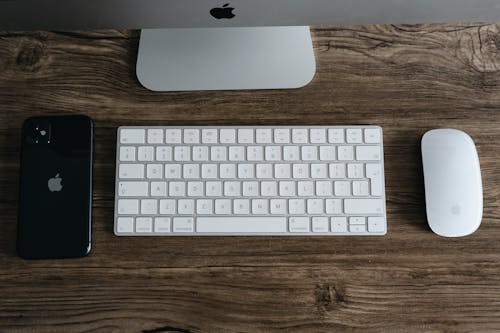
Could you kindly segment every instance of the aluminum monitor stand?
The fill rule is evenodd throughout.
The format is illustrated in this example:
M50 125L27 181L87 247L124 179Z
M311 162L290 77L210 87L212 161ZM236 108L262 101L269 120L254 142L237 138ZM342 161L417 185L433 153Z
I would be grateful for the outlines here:
M283 89L298 88L306 85L313 79L316 69L316 65L309 27L261 27L243 28L239 27L221 28L186 28L164 29L144 29L141 33L137 64L137 76L142 85L148 89L155 91L229 90L252 89Z

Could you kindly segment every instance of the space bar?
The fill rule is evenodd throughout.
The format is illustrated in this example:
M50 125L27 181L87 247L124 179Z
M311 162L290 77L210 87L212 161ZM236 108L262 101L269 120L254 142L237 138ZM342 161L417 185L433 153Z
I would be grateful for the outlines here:
M245 233L282 233L287 232L286 217L197 217L197 226L196 231L200 233L232 233L236 234Z

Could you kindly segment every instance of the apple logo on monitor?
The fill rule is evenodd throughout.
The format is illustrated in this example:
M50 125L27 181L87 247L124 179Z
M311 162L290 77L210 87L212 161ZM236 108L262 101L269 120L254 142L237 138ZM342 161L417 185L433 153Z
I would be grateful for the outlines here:
M49 191L53 192L57 192L61 191L63 186L62 186L61 182L63 181L58 172L55 177L49 179L48 182L48 187Z
M214 18L219 19L231 19L236 16L233 12L234 8L233 7L229 7L230 3L227 3L220 7L211 8L210 13Z

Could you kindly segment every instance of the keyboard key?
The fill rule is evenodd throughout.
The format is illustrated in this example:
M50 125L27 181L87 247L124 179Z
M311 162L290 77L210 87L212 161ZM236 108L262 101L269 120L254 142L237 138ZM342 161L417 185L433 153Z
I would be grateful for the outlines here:
M259 183L254 181L250 181L252 182L243 182L243 196L248 197L255 197L259 196Z
M340 199L327 199L325 202L326 212L327 214L334 215L342 214L342 200Z
M366 174L367 178L370 178L371 184L371 194L374 196L381 196L383 193L383 185L382 176L381 165L379 164L367 164L366 167Z
M234 129L221 129L220 132L220 142L224 144L231 144L236 142L236 130Z
M368 196L369 194L369 185L367 181L354 181L352 185L353 185L353 195L356 196Z
M208 183L207 181L205 185L206 189L206 196L211 197L215 197L222 196L222 182L216 181L209 181Z
M266 146L265 149L265 160L270 161L279 161L282 159L281 148L280 146Z
M354 160L354 150L353 146L339 146L338 149L338 160L341 161L350 161Z
M264 151L262 146L248 146L247 149L247 160L250 161L263 161L264 159Z
M134 147L129 147L125 146L127 147L120 147L120 161L135 161L136 157L135 156L136 152L136 148Z
M328 137L329 143L340 144L345 143L345 140L344 129L328 129Z
M170 179L176 179L181 178L181 165L179 164L166 164L165 167L165 178Z
M344 199L344 212L347 214L384 214L384 203L382 199Z
M148 164L146 168L147 170L147 178L150 179L159 179L163 178L163 165L161 164Z
M241 215L246 215L250 214L250 200L246 199L238 199L233 201L233 208L234 214Z
M174 160L177 161L190 161L191 159L191 148L188 146L176 146L174 149Z
M256 135L255 140L256 138L256 143L263 144L268 144L272 143L272 129L257 129L256 131Z
M261 182L261 195L264 197L272 197L277 196L277 190L278 192L277 186L277 182L275 181L263 181L265 182Z
M195 144L200 143L200 133L198 129L185 129L184 132L183 137L185 145L186 144Z
M298 183L298 195L301 196L313 196L315 191L314 190L314 182L310 181L301 181L299 182Z
M144 178L144 164L120 164L119 167L119 177L123 179L140 179Z
M216 200L215 201L215 214L227 215L231 214L232 210L232 205L231 200L225 199L218 199Z
M168 146L162 146L156 148L156 161L172 161L172 147Z
M236 164L220 164L220 168L219 177L223 179L232 179L236 178Z
M321 146L320 149L320 160L323 161L334 161L335 159L335 147L331 146Z
M278 144L285 144L290 143L290 129L281 129L279 128L274 130L274 142Z
M286 200L284 199L272 199L270 202L270 210L271 214L274 214L285 215L287 211Z
M307 213L310 214L323 214L324 210L324 204L323 199L308 199L307 202Z
M289 231L293 233L295 232L302 233L306 233L310 231L310 222L308 217L290 217L289 220Z
M293 199L289 200L289 214L305 214L305 200L303 199Z
M310 141L311 143L320 144L326 143L326 133L325 129L311 129L310 132Z
M212 145L210 154L211 160L212 161L226 161L227 159L227 148L223 146L213 146Z
M291 181L280 181L279 184L279 195L283 197L291 197L296 195L295 184L295 182Z
M196 204L197 206L197 214L204 215L209 215L213 214L213 201L208 199L199 199Z
M376 161L381 160L382 156L381 155L381 150L379 146L357 146L356 149L356 158L357 160L368 161Z
M322 197L328 196L327 197L334 195L333 194L333 182L331 181L320 181L316 182L316 195Z
M381 132L378 128L375 128L371 129L365 129L364 132L364 138L366 143L371 144L377 144L381 143Z
M253 129L238 129L238 143L243 144L255 143L254 142L254 133Z
M300 160L300 151L299 146L285 146L283 149L284 160L287 161L296 161Z
M218 142L218 130L216 129L203 129L202 132L202 143L207 144L219 143Z
M346 197L346 196L350 196L351 192L350 186L350 182L346 181L335 181L334 184L334 192L335 196Z
M259 215L264 215L269 213L269 201L266 199L253 199L252 202L252 214Z
M173 218L173 230L174 232L183 233L189 233L194 232L194 219L190 217L179 217L177 218Z
M385 232L385 224L386 226L385 218L383 217L368 217L368 231L372 233L378 233Z
M209 148L206 146L196 146L194 147L193 148L193 161L208 161L209 159Z
M364 233L366 231L366 227L363 223L363 225L349 225L349 231L353 233Z
M348 227L347 218L345 217L331 217L330 222L330 227L332 232L337 233L344 233L348 232Z
M118 214L123 215L135 215L139 213L139 200L133 199L122 199L118 200Z
M141 144L145 143L145 130L143 129L121 129L120 132L120 143L125 144Z
M131 217L119 217L118 219L117 217L117 222L116 229L118 233L133 233L134 231L134 219Z
M254 177L254 165L252 164L239 164L238 167L238 178L243 179L255 178Z
M141 161L153 161L154 159L154 148L152 147L139 147L138 150L138 160Z
M313 217L312 220L312 231L316 233L325 233L329 232L329 227L328 218L326 217Z
M200 178L200 165L198 164L184 164L183 167L183 178L188 179L196 179Z
M163 142L163 129L148 129L147 134L147 142L151 144L162 144Z
M309 164L293 164L293 178L303 179L305 178L309 178L310 173L309 172Z
M346 132L346 139L347 143L362 143L362 130L360 129L347 129Z
M335 163L337 164L331 164L329 165L330 173L329 171L330 178L335 179L341 179L346 178L346 166L345 164L341 164Z
M203 164L202 167L202 178L205 179L216 179L218 176L218 170L217 172L218 167L217 164Z
M241 183L239 182L231 181L227 181L225 182L224 183L224 196L229 197L237 197L241 196Z
M328 173L327 168L327 164L311 164L311 177L314 178L328 178L327 173Z
M166 182L151 182L151 196L162 197L166 196L167 194L167 186Z
M160 200L159 207L159 213L162 215L174 215L176 212L176 201L171 199L163 199L165 200Z
M171 222L171 218L159 217L158 217L154 219L154 232L157 233L169 233L171 232L171 228L170 226Z
M237 147L236 146L233 146L229 147L229 160L232 161L244 161L245 159L245 147L241 146Z
M355 164L348 164L348 168L347 166L348 172L348 178L364 178L364 165L362 164L357 163Z
M166 129L165 132L165 141L166 143L175 144L180 144L181 142L182 133L180 129Z
M283 233L287 232L286 219L285 217L209 217L199 217L197 220L197 232L206 233L260 233L264 234L273 233Z
M157 200L151 199L145 199L141 200L141 214L146 215L150 215L157 214Z
M284 179L291 178L291 165L289 164L276 164L274 165L275 169L274 177L278 179Z
M318 160L318 147L316 146L303 146L302 149L302 159L305 161L314 161Z
M140 218L137 218L136 221L136 230L134 230L138 233L151 233L153 230L153 219L148 217L144 217Z
M308 129L292 129L292 142L295 144L304 144L309 143L309 140Z
M272 178L273 176L273 165L271 164L257 164L256 167L256 177L260 179L265 179Z
M177 210L179 215L190 215L194 214L194 204L195 206L194 200L190 199L180 199L178 202L178 208Z
M130 181L126 182L119 182L119 186L118 193L119 191L119 196L126 197L144 197L148 195L148 192L149 186L148 182Z
M170 182L168 186L169 188L169 196L174 197L181 197L186 195L186 183L184 182Z

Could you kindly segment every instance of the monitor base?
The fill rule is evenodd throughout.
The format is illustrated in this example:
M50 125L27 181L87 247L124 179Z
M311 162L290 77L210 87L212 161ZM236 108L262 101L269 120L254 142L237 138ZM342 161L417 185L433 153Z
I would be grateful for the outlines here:
M309 27L267 27L241 28L195 28L173 29L144 29L141 33L137 64L137 76L142 85L148 89L155 91L231 90L252 89L285 89L298 88L306 85L313 79L316 69L316 65Z

